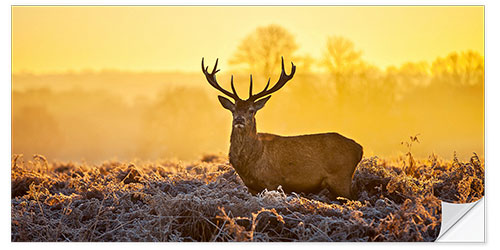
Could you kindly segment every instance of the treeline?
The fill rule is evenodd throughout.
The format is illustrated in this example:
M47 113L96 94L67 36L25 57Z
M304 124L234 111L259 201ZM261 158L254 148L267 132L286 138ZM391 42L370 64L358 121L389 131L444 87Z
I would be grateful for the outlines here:
M252 47L244 44L253 39L245 39L231 61L232 69L220 72L218 78L220 84L228 89L231 72L235 74L235 84L241 96L245 97L249 86L249 72L254 72L254 91L261 89L270 75L272 84L280 74L280 55L285 55L287 73L290 69L290 59L297 65L297 72L293 80L273 96L256 118L259 131L288 135L335 131L354 139L364 146L366 155L395 156L407 150L400 143L411 135L419 134L420 143L412 148L412 153L418 157L426 157L432 153L451 159L455 150L459 156L469 157L472 152L484 155L484 58L475 51L455 52L431 62L411 62L383 69L367 63L351 41L341 37L329 37L323 59L296 55L297 46L286 44L294 36L278 36L279 32L287 32L273 25L258 31L265 36L267 30L273 39L257 40L282 46L286 49L258 44ZM192 74L96 72L64 75L14 76L12 100L12 139L13 153L43 154L52 159L101 161L115 157L121 160L133 158L154 159L165 157L176 157L182 159L196 159L203 153L228 151L232 115L217 103L218 92L208 85L201 71ZM285 42L274 41L281 37L288 37ZM322 74L315 70L323 68Z

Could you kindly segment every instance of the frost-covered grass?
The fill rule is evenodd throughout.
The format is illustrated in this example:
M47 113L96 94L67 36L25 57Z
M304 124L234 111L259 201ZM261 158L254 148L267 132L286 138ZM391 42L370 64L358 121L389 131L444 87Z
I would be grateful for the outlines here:
M426 160L415 160L410 156L392 160L373 158L363 159L353 177L353 188L358 196L358 201L342 199L332 201L328 199L327 190L319 194L287 194L279 190L264 191L255 197L251 195L224 156L206 155L199 161L190 163L169 161L145 162L108 162L98 165L63 162L48 162L42 155L35 155L32 160L26 162L20 154L12 157L12 222L12 241L433 241L439 234L441 216L440 200L451 202L470 202L480 199L484 194L484 164L475 154L468 162L444 161L433 155Z

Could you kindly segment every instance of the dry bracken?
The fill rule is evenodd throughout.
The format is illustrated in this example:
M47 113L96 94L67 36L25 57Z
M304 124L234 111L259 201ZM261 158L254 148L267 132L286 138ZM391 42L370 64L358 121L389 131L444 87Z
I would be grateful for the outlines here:
M427 160L414 160L412 169L404 168L406 159L386 160L374 157L363 159L353 177L353 188L359 200L338 199L334 201L330 200L327 191L317 194L284 193L281 189L264 191L255 196L250 194L225 157L214 155L204 156L201 161L190 163L168 161L146 162L105 162L99 165L47 161L44 156L36 155L33 160L25 162L22 155L14 155L12 159L11 224L11 241L259 241L434 241L439 234L441 217L440 201L455 202L473 202L484 196L484 163L475 153L468 163L457 160L446 162L433 155Z

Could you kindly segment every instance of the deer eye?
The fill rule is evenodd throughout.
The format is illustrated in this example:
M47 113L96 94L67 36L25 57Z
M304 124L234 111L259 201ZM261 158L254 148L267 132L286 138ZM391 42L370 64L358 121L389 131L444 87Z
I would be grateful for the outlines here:
M255 111L255 109L249 109L248 112L250 113L254 113Z

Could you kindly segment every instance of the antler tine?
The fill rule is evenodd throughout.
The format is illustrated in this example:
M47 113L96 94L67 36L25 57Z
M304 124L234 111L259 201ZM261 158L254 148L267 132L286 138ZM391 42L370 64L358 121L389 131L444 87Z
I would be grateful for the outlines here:
M268 89L270 82L270 78L268 78L268 81L263 91L266 91Z
M262 91L255 95L253 95L248 99L256 100L267 95L271 94L275 92L281 88L291 79L292 79L295 73L296 67L293 63L292 61L291 65L292 64L291 74L287 75L285 70L284 61L283 57L281 57L281 63L282 67L281 74L278 81L271 89L267 90L270 82L270 77L267 84L263 91Z
M231 87L233 92L237 99L240 99L237 93L233 83L233 75L231 75Z
M240 99L236 93L234 88L232 79L231 78L231 83L233 90L234 94L222 88L217 82L215 74L221 70L217 70L218 61L218 57L217 59L214 67L211 74L208 71L208 65L206 68L204 65L204 58L202 58L201 67L202 65L202 71L206 77L207 80L210 85L224 94L236 100Z
M217 68L218 63L218 59L217 57L216 62L212 71L212 74L214 74L218 72L220 70L216 70Z
M252 74L250 74L250 82L249 95L249 99L252 95L252 91L253 85Z

